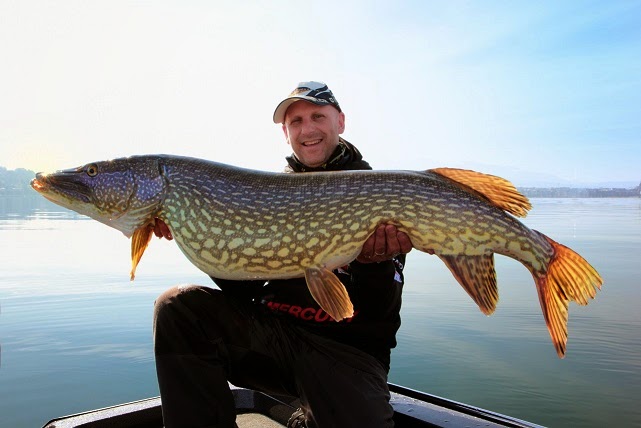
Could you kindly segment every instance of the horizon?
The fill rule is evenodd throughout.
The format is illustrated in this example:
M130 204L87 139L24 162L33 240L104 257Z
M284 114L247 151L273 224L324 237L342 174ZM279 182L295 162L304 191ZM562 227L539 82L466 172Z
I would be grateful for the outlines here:
M500 176L511 181L516 187L523 188L538 188L543 189L548 188L552 189L557 188L570 188L583 189L596 188L631 189L641 186L641 178L637 181L610 181L587 183L576 183L564 182L562 179L542 176L537 179L532 176L528 179L521 178L521 182L519 183L509 177ZM9 173L19 170L23 170L34 174L45 171L37 171L22 167L10 169L0 164L0 168L6 169Z
M516 184L536 180L564 183L638 183L641 176L641 25L641 1L512 3L370 2L303 4L283 0L239 5L201 2L185 4L171 0L160 4L97 2L13 2L1 4L0 53L6 66L0 69L3 102L0 106L0 161L8 169L23 168L38 172L64 169L93 161L146 153L181 154L257 169L279 171L289 150L280 127L270 120L274 108L300 81L319 80L328 83L347 115L345 138L356 145L374 168L421 170L444 166L470 169L507 178Z

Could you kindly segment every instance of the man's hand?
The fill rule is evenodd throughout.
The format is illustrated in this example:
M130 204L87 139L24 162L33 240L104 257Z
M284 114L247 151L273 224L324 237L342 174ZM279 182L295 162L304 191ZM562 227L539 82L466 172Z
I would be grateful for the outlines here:
M154 218L154 224L149 226L154 228L153 229L154 234L159 238L165 238L172 241L173 237L169 228L163 221L158 218Z
M412 244L408 235L403 232L399 232L395 226L391 225L380 225L372 235L368 238L364 244L360 255L355 259L361 263L371 263L389 260L398 255L408 253L412 248Z

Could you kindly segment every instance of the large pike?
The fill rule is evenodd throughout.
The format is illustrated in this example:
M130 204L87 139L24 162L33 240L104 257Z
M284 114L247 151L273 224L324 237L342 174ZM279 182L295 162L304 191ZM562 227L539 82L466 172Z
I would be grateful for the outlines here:
M525 216L530 207L529 201L504 179L471 171L443 168L426 171L362 171L292 174L260 172L198 159L165 155L145 155L99 162L50 174L38 173L31 186L51 201L115 228L132 238L132 275L151 237L154 218L162 219L169 227L180 249L193 264L210 276L236 280L305 277L311 293L322 308L336 320L351 316L353 308L346 291L332 270L355 259L367 239L381 223L393 224L409 235L415 249L437 254L484 313L489 315L495 310L498 295L493 255L497 253L519 260L533 275L545 321L559 357L564 357L567 339L568 302L586 305L603 283L599 275L578 253L529 228L512 216Z

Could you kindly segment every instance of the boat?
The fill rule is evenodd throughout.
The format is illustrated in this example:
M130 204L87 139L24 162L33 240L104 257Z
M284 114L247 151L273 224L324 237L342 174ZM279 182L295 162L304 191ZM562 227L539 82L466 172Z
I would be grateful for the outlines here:
M494 428L501 427L524 428L542 428L542 426L501 414L390 383L391 403L394 409L394 420L396 428L435 427L452 428L465 427ZM158 428L163 427L160 396L57 418L46 423L43 428L103 428L107 427L120 428ZM237 424L239 428L285 428L289 418L299 406L298 400L292 397L265 394L257 391L230 385L234 397L237 410Z

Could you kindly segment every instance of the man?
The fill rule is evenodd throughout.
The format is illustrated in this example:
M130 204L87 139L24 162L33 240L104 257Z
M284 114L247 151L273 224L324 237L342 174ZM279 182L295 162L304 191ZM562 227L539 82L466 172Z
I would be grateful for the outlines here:
M221 290L198 286L175 287L162 294L156 302L154 317L154 345L165 427L234 427L235 407L227 382L269 393L292 395L300 398L302 411L289 422L291 427L388 427L393 425L387 378L391 349L396 345L395 334L399 328L404 254L411 250L410 238L391 225L381 225L367 241L356 260L335 272L346 287L355 308L354 317L340 322L333 321L316 303L307 289L304 278L264 281L231 281L212 278ZM273 118L275 123L280 123L293 152L287 159L289 172L371 169L354 146L340 137L345 128L345 116L332 93L324 83L303 81L276 109ZM156 234L171 239L171 233L165 224L158 220L155 229Z

